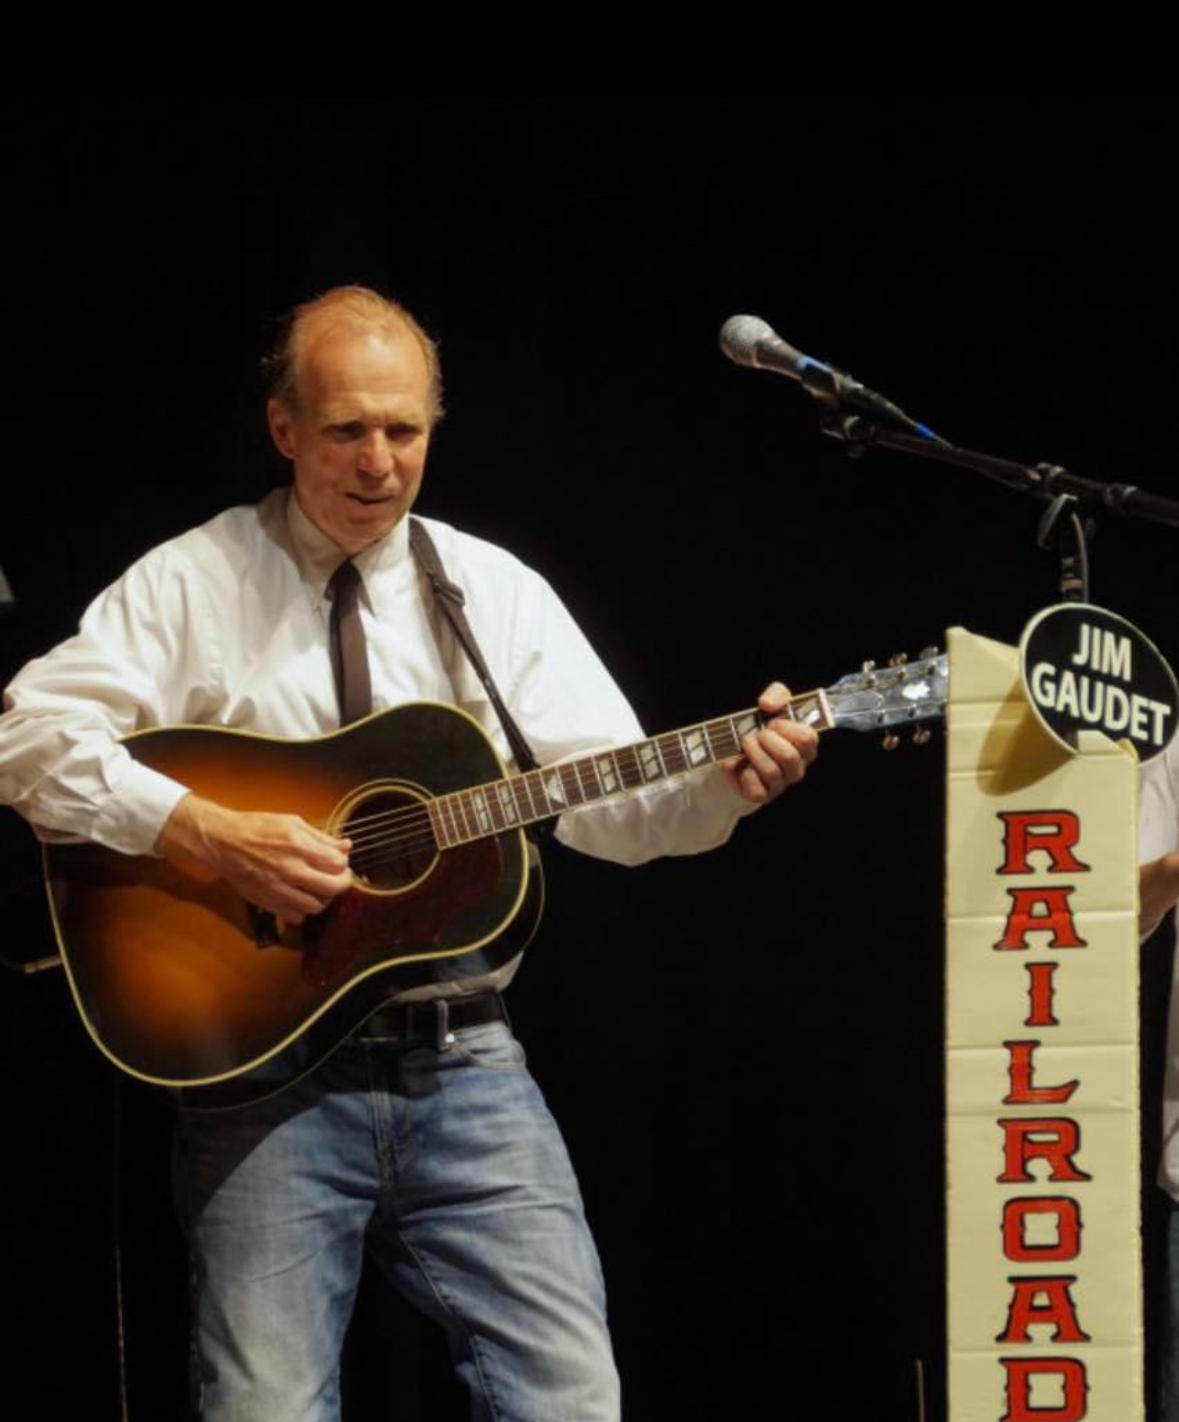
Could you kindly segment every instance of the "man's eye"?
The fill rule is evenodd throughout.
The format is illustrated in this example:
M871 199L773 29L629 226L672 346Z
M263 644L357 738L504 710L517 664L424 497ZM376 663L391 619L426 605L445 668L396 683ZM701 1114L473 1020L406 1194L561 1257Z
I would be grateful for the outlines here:
M356 439L363 435L363 426L357 422L347 422L328 426L328 432L331 437L342 440Z
M406 442L413 439L421 432L417 425L405 423L392 424L386 428L386 437L391 441Z

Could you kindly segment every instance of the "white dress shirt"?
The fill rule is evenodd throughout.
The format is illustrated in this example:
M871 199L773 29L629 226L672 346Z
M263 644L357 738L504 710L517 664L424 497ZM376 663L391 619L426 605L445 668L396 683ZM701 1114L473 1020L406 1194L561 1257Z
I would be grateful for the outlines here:
M78 634L24 668L8 688L0 724L0 797L30 820L44 839L85 838L127 853L149 854L185 787L134 760L118 741L137 729L168 724L216 724L297 738L321 735L340 723L329 656L327 582L343 556L283 489L256 506L235 508L149 552L89 606ZM448 574L465 591L468 618L505 701L542 764L644 736L630 706L547 582L507 552L441 523L426 521ZM486 694L434 603L409 549L404 519L388 537L354 558L365 583L361 610L368 646L375 711L418 699L457 704L479 721L506 761L510 754ZM663 854L701 852L726 840L747 806L716 767L561 816L558 838L592 855L632 864Z

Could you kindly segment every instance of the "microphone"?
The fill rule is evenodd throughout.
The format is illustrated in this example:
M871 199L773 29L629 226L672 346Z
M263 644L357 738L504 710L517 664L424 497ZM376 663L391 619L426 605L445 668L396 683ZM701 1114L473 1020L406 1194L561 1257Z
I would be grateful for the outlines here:
M939 443L940 439L932 430L914 420L883 396L865 387L849 375L798 351L782 338L761 318L750 315L733 315L722 326L719 339L722 352L736 364L773 371L798 381L817 397Z
M725 322L720 331L720 343L722 351L734 363L755 368L774 370L791 378L801 380L808 365L825 372L829 369L803 355L785 341L761 318L750 315L734 315Z

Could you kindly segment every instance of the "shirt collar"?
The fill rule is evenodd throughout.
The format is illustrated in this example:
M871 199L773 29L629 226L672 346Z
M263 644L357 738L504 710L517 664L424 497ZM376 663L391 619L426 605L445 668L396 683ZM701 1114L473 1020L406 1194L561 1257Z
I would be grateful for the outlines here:
M292 489L288 498L287 521L293 547L304 579L318 604L323 601L328 583L336 569L345 559L344 552L304 513ZM352 560L360 573L370 605L375 607L374 586L381 573L407 563L410 557L408 536L409 528L408 517L403 517L387 536L353 556Z

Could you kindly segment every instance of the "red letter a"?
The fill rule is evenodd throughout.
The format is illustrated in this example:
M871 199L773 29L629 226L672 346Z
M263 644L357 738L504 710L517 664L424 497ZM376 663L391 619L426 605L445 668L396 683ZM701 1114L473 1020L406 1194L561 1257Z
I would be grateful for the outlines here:
M1035 931L1050 932L1054 935L1049 947L1078 948L1087 946L1077 933L1073 914L1068 901L1074 889L1071 885L1057 888L1015 888L1007 890L1013 902L1006 924L1003 938L994 946L999 950L1027 949L1027 933ZM1041 912L1033 911L1039 906Z
M995 1341L1008 1344L1031 1343L1030 1328L1037 1326L1051 1326L1055 1330L1050 1341L1057 1343L1078 1343L1090 1341L1090 1337L1081 1329L1070 1289L1076 1281L1076 1276L1016 1277L1007 1280L1014 1288L1006 1327Z

